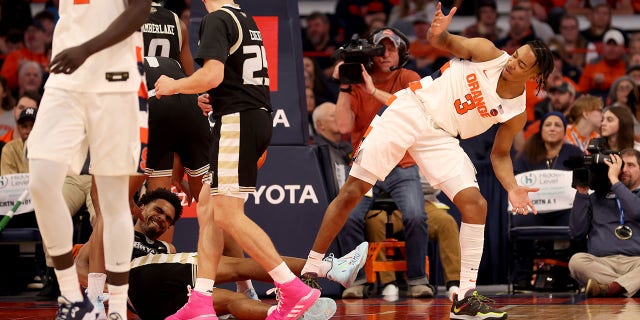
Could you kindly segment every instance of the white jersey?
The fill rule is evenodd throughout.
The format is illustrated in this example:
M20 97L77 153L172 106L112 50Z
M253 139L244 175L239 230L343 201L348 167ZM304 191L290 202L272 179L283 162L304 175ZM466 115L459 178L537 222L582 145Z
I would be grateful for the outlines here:
M76 71L69 75L60 73L50 75L44 88L58 88L72 91L87 92L137 92L142 80L142 33L137 31L126 39L116 44L90 56L85 61ZM65 49L79 45L101 33L127 8L126 0L61 0L59 4L60 19L56 25L53 37L52 58Z
M510 99L503 99L499 97L496 91L501 72L510 57L506 52L499 57L489 61L478 63L460 59L453 59L448 62L435 74L421 79L419 84L409 86L422 102L426 112L430 114L435 125L453 135L465 139L481 134L495 124L504 122L525 111L526 100L523 87L523 95Z

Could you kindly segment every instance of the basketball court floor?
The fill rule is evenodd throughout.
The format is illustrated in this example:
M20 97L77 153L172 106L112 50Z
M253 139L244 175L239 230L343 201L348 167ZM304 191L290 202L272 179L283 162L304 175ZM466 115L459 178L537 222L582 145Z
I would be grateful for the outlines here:
M539 292L527 293L507 294L505 286L480 287L480 292L495 300L495 306L508 312L508 319L535 320L636 320L640 319L640 299L614 298L594 298L586 299L583 294L571 293L543 293ZM337 300L338 310L332 319L390 320L394 319L421 320L432 320L449 319L450 303L446 297L440 295L433 299L408 299L400 297L397 301L387 301L381 298ZM57 308L54 301L38 302L33 299L33 293L16 296L0 297L0 319L33 320L50 320L55 318ZM130 314L129 319L138 319L135 315ZM268 303L275 303L275 300L262 300Z

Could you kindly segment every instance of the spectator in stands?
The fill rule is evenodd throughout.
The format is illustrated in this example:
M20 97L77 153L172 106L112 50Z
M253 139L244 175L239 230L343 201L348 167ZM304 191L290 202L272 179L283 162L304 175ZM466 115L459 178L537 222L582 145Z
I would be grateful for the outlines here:
M608 4L604 3L600 3L593 8L588 9L588 13L586 13L589 22L589 26L587 29L581 30L581 35L589 42L591 42L597 45L597 51L600 52L600 46L599 44L603 42L605 32L611 29L612 12ZM568 13L579 14L571 11ZM590 62L588 56L586 62Z
M436 197L441 191L431 186L423 175L420 175L425 201L425 211L427 218L429 240L438 243L440 260L444 273L444 279L448 298L452 299L454 293L457 293L460 283L460 245L458 239L459 233L457 221L447 212L448 207L438 201ZM385 226L387 219L387 215L383 212L371 210L366 217L366 239L371 242L378 241L384 241L386 237ZM391 300L392 296L397 296L399 290L396 282L396 276L395 272L380 272L380 282L384 287L382 294L386 299ZM392 219L394 227L394 234L401 232L403 228L402 221L402 212L395 210L392 215ZM384 258L384 253L380 253Z
M634 10L635 0L633 6L631 0L609 0L602 2L598 1L580 0L566 0L565 8L569 13L577 15L587 15L591 13L595 3L595 9L600 5L604 5L610 8L610 12L614 15L633 14Z
M13 108L13 115L14 127L7 131L4 135L0 136L0 140L6 143L14 139L18 139L18 135L14 135L15 130L17 127L17 121L21 114L24 109L31 107L37 108L41 100L41 96L37 92L27 91L18 97L17 101Z
M569 118L573 119L573 124L568 124L564 140L567 142L577 146L585 153L590 140L600 136L599 131L603 118L603 102L601 98L586 94L576 99L570 111Z
M32 129L34 124L37 112L37 107L30 107L23 109L17 120L17 131L19 134L19 139L15 139L7 143L2 149L0 160L0 175L3 175L19 173L28 173L28 161L25 156L25 144Z
M638 120L638 116L640 113L639 105L640 101L640 90L633 80L633 79L627 76L622 76L615 80L609 92L608 99L609 106L618 106L628 108L633 116L634 130L634 136L636 137L635 141L640 141L640 123Z
M370 21L376 18L381 18L386 22L393 6L389 0L338 0L334 11L338 27L344 35L346 42L350 39L353 34L364 36Z
M559 33L563 40L564 53L563 58L566 63L582 71L585 64L585 56L588 49L588 41L580 34L578 17L571 14L566 14L561 17L559 25ZM595 51L595 46L593 48Z
M385 55L372 58L372 67L368 69L362 68L363 83L355 85L341 85L337 103L336 119L340 132L344 134L351 133L352 146L357 147L377 114L382 111L386 102L392 93L408 86L409 82L418 81L421 77L415 72L402 68L406 60L409 43L405 35L393 28L382 28L370 37L371 43L383 45L385 49ZM407 154L383 181L379 181L373 188L373 198L378 197L384 193L389 193L403 214L406 238L407 272L409 288L408 293L409 297L433 297L434 292L428 281L425 271L425 258L427 254L428 235L424 212L424 199L420 184L418 168L414 160ZM352 212L337 238L341 250L346 251L364 240L364 231L365 217L372 203L372 198L364 197ZM343 297L356 298L363 298L364 280L361 272L354 285L343 292ZM343 66L340 61L334 71L334 77L338 79L339 71Z
M337 192L344 183L349 170L350 160L353 150L351 144L343 140L336 119L336 110L337 106L333 103L329 102L325 102L317 106L313 112L313 120L316 130L316 136L314 137L313 144L318 145L327 145L330 152L331 167L333 172L335 191Z
M625 53L625 42L623 34L617 30L613 29L608 31L604 35L603 40L601 60L593 63L587 63L583 71L578 84L581 92L600 96L604 98L608 93L611 86L615 79L625 74L627 66L623 58Z
M606 139L606 144L604 150L620 151L620 150L634 147L633 115L628 108L620 107L610 107L605 109L601 126L601 136Z
M413 36L412 23L419 17L432 17L435 11L437 1L419 0L399 0L397 5L392 8L388 20L388 25L396 28L407 35L411 38Z
M511 54L517 49L528 42L538 39L539 40L532 27L531 20L531 14L529 9L515 5L512 9L509 15L509 24L510 28L506 37L500 39L495 42L495 46Z
M533 8L534 4L531 0L514 0L514 7L518 7L526 9L529 13L531 18L531 26L536 36L546 42L555 36L555 33L549 24L544 20L539 19L536 15L536 13Z
M528 138L524 148L517 156L514 160L514 173L519 173L542 169L547 169L570 170L563 165L563 161L573 156L580 156L584 153L577 146L570 144L564 141L567 125L567 120L564 114L558 111L552 111L545 114L541 119L539 130L537 133Z
M17 97L27 91L31 91L41 93L43 92L43 71L41 67L37 62L33 61L25 61L19 66L18 81L19 86L16 93Z
M495 1L491 0L482 0L477 5L478 7L475 13L477 22L465 28L462 33L463 36L471 38L476 37L482 37L494 42L504 37L507 32L497 25L497 21L498 15Z
M41 24L44 30L46 38L46 43L51 43L56 20L56 18L53 13L47 10L43 10L35 15L34 18L36 20Z
M589 194L589 187L585 185L578 185L570 217L570 230L572 237L582 239L586 238L588 242L588 253L577 253L569 260L569 267L572 277L585 286L587 297L633 297L640 287L640 238L636 232L640 229L640 152L632 149L623 149L619 155L614 154L604 163L608 166L607 177L611 185L610 192L601 195L597 193Z
M15 117L12 111L13 107L17 104L12 94L8 88L6 79L0 76L0 137L4 135L15 127Z
M24 32L24 47L17 51L10 53L5 60L0 71L0 74L7 79L10 90L15 91L18 87L18 73L20 65L25 60L35 61L40 64L43 69L48 69L49 60L46 55L46 36L44 28L38 20L32 20L30 24Z
M450 55L448 52L438 49L432 46L427 38L428 31L430 27L430 22L426 15L415 15L415 19L413 23L413 30L414 36L410 43L409 49L410 57L410 64L409 68L417 72L422 77L429 75L435 70L439 69L448 59Z
M564 81L558 85L552 86L547 90L548 96L542 101L535 106L535 114L536 118L541 118L528 125L524 131L524 139L528 139L540 131L543 116L548 113L554 111L560 112L566 118L570 111L576 96L575 88L568 82ZM517 146L516 150L521 150L521 148Z
M315 96L316 106L324 102L332 102L336 101L338 89L337 88L337 84L330 82L318 65L317 58L305 56L303 59L303 67L305 74L305 87L309 87L312 88ZM309 76L307 80L307 75Z
M338 46L332 38L330 32L331 27L329 19L326 14L318 12L312 12L306 19L307 26L304 34L303 43L303 48L304 54L315 57L320 67L325 73L325 77L328 78L332 70L331 66L332 66L331 56Z
M634 65L630 65L626 72L626 75L632 78L636 84L636 85L640 85L640 64L636 64Z
M536 119L540 119L545 114L552 111L558 111L567 116L576 97L576 91L572 84L566 81L564 81L557 85L552 86L547 90L548 94L547 98L537 104L536 105L534 111Z

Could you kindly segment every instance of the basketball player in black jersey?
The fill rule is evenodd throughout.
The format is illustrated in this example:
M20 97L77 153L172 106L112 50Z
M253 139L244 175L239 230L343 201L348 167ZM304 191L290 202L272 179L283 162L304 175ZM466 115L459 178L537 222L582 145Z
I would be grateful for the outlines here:
M130 306L142 319L163 319L175 312L187 301L186 293L188 286L193 286L193 281L198 266L195 252L177 253L173 245L164 241L158 240L159 236L174 225L181 216L182 210L181 201L177 196L166 189L160 188L146 193L140 199L139 203L142 209L142 219L137 220L134 227L135 234L131 265L129 290ZM264 319L269 313L271 306L262 302L250 299L244 295L217 287L213 292L213 298L216 302L216 307L221 314L230 313L240 319ZM236 258L223 256L220 262L219 271L216 278L218 283L229 282L244 279L270 280L269 276L254 260L247 258ZM304 315L304 319L329 319L337 309L334 301L327 298L322 298ZM81 283L86 286L88 279L89 252L94 250L91 239L79 251L76 259L77 269ZM305 262L303 258L282 257L294 271L300 272Z
M178 93L198 93L207 91L210 97L215 123L212 134L210 183L203 186L198 207L198 218L200 226L198 249L199 260L208 262L199 268L194 291L184 307L168 319L189 319L198 316L202 319L216 319L215 312L208 296L212 290L223 244L211 242L220 232L216 228L216 224L229 233L253 259L257 261L269 274L282 294L276 311L270 314L267 319L299 318L318 299L320 292L305 285L294 275L280 257L267 234L244 214L244 202L248 193L255 191L257 175L257 161L269 144L272 132L271 110L265 49L262 40L262 36L253 19L231 0L205 0L204 4L209 14L204 17L200 29L200 44L195 59L202 67L189 77L175 80L169 77L161 77L155 84L157 98Z
M148 22L143 25L142 28L144 43L144 56L157 56L168 57L180 62L181 65L186 75L191 75L194 71L193 59L189 44L189 38L187 26L183 23L175 13L165 8L159 2L152 2L151 11Z

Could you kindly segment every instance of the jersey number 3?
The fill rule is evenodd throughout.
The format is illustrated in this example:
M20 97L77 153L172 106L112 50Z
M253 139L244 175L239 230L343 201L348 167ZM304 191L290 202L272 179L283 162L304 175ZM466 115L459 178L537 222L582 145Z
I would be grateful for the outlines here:
M471 94L469 93L470 94L466 94L464 98L466 99L465 101L461 101L461 99L458 99L454 101L454 106L458 114L462 115L475 108L475 105L472 99L473 98Z
M259 76L261 71L267 68L266 52L264 46L258 45L248 45L243 47L243 55L249 55L250 57L245 60L243 66L243 79L244 84L259 85L269 86L269 77L256 76L257 72Z

